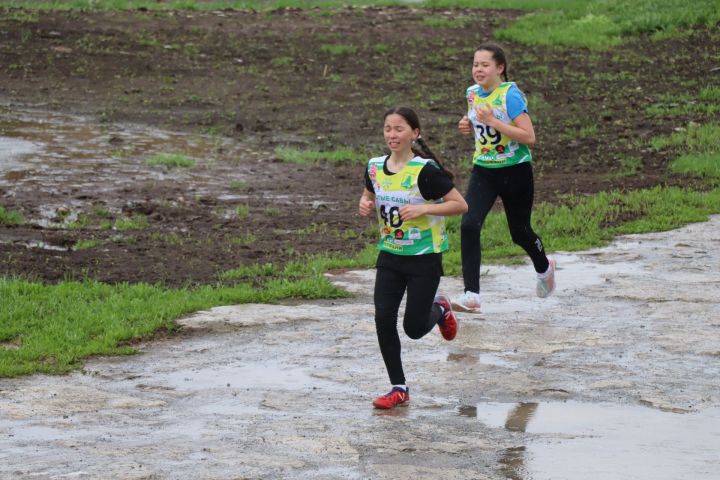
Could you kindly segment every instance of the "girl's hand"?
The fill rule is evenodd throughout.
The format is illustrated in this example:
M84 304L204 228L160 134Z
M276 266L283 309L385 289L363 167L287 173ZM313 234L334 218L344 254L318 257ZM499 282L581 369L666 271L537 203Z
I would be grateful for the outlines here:
M463 116L459 122L458 123L458 129L462 135L468 135L473 132L472 131L472 126L467 116Z
M401 221L406 221L414 219L422 216L427 214L427 205L407 205L400 208L399 213Z
M362 197L359 202L358 209L360 216L368 216L374 209L374 201L364 197Z
M476 106L475 110L477 114L477 118L478 122L482 123L488 126L493 127L497 119L495 118L494 113L491 107L487 104L481 104L483 105Z

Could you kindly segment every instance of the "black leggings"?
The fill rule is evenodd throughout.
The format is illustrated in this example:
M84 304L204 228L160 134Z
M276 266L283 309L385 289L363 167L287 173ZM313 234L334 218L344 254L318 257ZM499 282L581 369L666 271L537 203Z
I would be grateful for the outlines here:
M402 298L407 290L407 297L403 323L404 332L412 339L420 339L432 330L442 316L442 309L434 301L442 272L441 264L437 267L418 257L401 258L391 259L391 265L383 265L380 258L378 262L374 294L376 329L381 352L392 385L405 384L405 378L401 358L401 345L397 327L398 312ZM384 254L393 257L401 257L393 254ZM430 257L425 254L419 257ZM422 269L425 264L428 268Z
M480 235L483 224L498 196L502 199L510 232L513 242L523 248L531 258L536 272L541 273L547 271L549 264L541 239L531 228L531 213L534 195L533 171L530 163L522 163L517 165L492 169L478 166L474 166L465 198L470 209L462 216L461 231L461 251L464 285L466 291L479 293L481 254Z

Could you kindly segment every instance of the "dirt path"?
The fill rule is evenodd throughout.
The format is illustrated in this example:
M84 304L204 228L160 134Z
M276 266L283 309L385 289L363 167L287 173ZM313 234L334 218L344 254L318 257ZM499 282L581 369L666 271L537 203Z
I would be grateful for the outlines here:
M376 346L371 303L372 271L349 272L333 279L358 294L353 300L287 306L249 305L221 307L183 319L183 336L143 346L141 356L92 359L81 373L55 377L38 376L0 381L0 478L216 479L259 478L336 479L446 478L481 479L716 479L720 438L720 305L716 299L720 280L720 215L708 222L665 233L623 237L607 248L574 254L557 254L559 291L546 301L534 297L530 267L490 267L484 282L484 314L463 316L457 341L446 344L435 331L421 341L404 340L404 358L413 396L410 407L388 412L373 411L369 401L386 387L386 375ZM458 278L445 278L443 288L458 290Z

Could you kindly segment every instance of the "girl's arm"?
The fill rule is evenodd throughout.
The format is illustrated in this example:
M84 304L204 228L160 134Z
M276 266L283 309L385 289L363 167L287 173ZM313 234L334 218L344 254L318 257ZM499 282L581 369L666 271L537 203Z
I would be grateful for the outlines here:
M442 203L435 204L413 205L408 205L401 207L399 211L400 217L403 221L414 219L426 214L440 216L449 216L461 214L467 212L468 206L464 198L456 188L454 188L444 196Z
M375 194L365 189L359 201L358 209L360 216L367 216L374 211L375 203Z
M534 130L530 116L526 113L522 113L513 119L514 125L507 124L494 117L492 110L488 105L484 105L483 108L476 109L478 121L500 132L504 135L517 142L530 146L534 145L535 141L535 135Z

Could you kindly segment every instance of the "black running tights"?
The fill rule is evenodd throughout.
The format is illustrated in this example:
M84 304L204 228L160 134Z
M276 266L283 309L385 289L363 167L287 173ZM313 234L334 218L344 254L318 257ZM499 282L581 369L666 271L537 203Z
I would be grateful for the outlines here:
M534 194L533 172L531 163L523 163L514 166L497 168L486 168L474 165L465 198L470 209L462 216L461 229L461 251L464 285L466 291L479 292L481 256L480 234L485 219L499 196L502 200L510 232L513 242L523 248L532 260L536 272L541 273L547 271L549 264L541 239L531 228L531 213Z
M405 384L405 378L401 358L401 345L397 327L398 313L401 301L407 290L407 296L406 305L403 322L404 331L412 339L419 339L431 331L441 317L442 313L441 308L433 302L440 280L440 275L416 275L405 273L395 269L378 266L377 270L374 294L375 312L375 320L380 349L392 385Z

